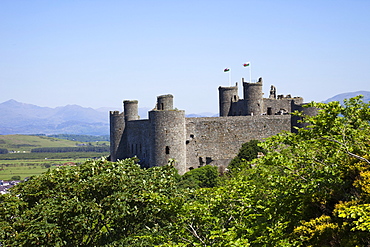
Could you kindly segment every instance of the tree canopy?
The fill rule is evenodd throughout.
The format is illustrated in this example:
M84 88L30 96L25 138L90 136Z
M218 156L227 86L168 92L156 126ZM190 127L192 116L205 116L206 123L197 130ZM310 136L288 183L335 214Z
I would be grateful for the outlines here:
M115 163L103 160L89 161L80 166L53 170L14 187L11 194L2 195L0 199L2 206L0 210L1 224L0 238L2 246L96 246L113 245L122 246L125 242L129 242L132 235L140 235L147 231L153 233L159 228L164 228L171 223L171 217L176 214L176 205L180 205L182 199L177 193L175 179L176 170L171 166L158 167L147 170L142 169L135 163L133 158Z

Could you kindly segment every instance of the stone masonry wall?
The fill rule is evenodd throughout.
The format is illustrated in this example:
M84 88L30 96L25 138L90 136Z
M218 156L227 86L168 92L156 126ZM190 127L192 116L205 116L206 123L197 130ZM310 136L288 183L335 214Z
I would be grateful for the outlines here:
M145 167L148 167L151 160L150 154L151 154L150 140L151 138L150 128L150 124L149 120L145 119L146 120L142 120L130 121L126 122L125 135L127 139L127 146L125 152L126 153L125 157L132 157L136 156L140 159L140 164Z
M223 160L228 161L236 156L242 144L253 139L262 139L278 133L284 130L291 131L291 115L273 115L269 116L265 115L261 116L243 116L223 117L201 118L186 118L186 141L187 163L187 171L190 167L195 168L204 165L209 164L218 160Z

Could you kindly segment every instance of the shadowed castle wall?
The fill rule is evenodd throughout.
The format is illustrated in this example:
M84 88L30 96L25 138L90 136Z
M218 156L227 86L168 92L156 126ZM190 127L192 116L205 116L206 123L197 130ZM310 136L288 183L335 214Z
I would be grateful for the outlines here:
M151 136L151 132L149 131L150 127L150 121L147 119L143 120L131 121L126 122L126 130L125 137L127 142L127 146L125 150L125 158L133 157L136 156L140 160L140 164L144 167L149 167L151 159L151 147L150 142Z

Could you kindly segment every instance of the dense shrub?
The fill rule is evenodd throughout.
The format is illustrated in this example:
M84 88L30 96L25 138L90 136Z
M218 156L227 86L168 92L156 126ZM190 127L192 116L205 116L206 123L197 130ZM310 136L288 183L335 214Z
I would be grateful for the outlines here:
M179 186L185 188L211 188L217 186L219 181L219 177L218 168L214 166L207 165L196 169L194 169L184 174L180 179Z
M228 167L228 169L232 171L233 170L240 169L243 164L247 161L251 161L256 158L257 158L259 152L264 154L267 152L261 147L257 145L261 142L257 140L251 140L251 141L244 143L240 149L238 154L230 163Z

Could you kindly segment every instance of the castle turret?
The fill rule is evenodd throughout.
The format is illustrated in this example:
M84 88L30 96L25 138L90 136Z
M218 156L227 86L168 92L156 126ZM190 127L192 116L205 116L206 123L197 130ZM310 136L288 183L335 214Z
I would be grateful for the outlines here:
M125 126L125 122L124 119L123 114L118 111L110 111L110 160L112 161L116 161L117 159L117 153L122 137Z
M181 110L174 110L172 106L173 99L173 95L165 95L157 97L157 109L149 112L149 117L152 135L151 138L151 166L162 166L167 164L170 159L175 160L175 166L181 174L185 173L186 161L186 143L185 112ZM158 110L158 108L164 109L166 110Z
M138 101L136 100L126 100L123 102L124 108L124 120L127 121L137 120L139 119L138 112Z
M233 102L237 102L238 100L238 88L237 83L235 86L227 87L221 87L221 86L218 88L219 92L219 115L222 116L231 116L232 114L232 110Z
M262 78L259 78L258 82L254 83L243 82L243 92L245 104L246 115L261 115L263 107L263 98L262 87L263 85Z
M169 94L165 95L162 95L157 97L157 110L172 110L173 108L173 95Z

